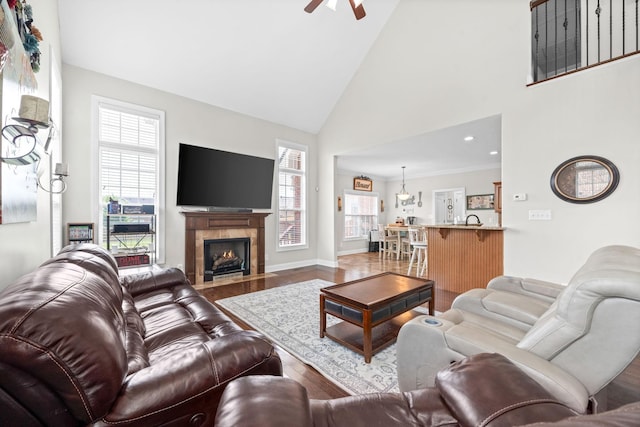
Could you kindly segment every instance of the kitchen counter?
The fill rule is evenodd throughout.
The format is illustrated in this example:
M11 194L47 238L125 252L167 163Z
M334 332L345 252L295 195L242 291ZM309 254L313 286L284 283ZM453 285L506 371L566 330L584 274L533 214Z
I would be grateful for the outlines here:
M431 228L441 228L462 229L466 229L475 230L479 229L486 230L500 230L498 231L504 230L504 227L494 226L488 226L484 224L482 226L478 226L474 224L467 225L461 224L463 225L457 224L437 224L433 225L427 225L424 227Z

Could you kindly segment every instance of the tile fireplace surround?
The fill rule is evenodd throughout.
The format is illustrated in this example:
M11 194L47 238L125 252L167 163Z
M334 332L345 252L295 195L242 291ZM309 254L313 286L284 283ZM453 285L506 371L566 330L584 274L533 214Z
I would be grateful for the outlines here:
M185 272L188 279L195 285L200 285L204 283L204 240L247 237L251 239L250 258L250 267L251 275L263 274L265 269L264 218L270 213L232 212L181 212L185 217Z

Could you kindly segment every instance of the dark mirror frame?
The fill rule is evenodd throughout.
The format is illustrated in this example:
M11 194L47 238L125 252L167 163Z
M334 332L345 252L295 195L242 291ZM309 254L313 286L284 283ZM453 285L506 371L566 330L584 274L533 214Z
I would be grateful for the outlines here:
M550 183L553 193L561 199L568 202L581 204L592 203L603 199L610 195L616 188L619 182L619 172L616 166L610 161L602 157L590 155L582 155L567 160L559 165L552 173ZM603 190L593 196L580 198L570 192L566 185L559 181L563 171L567 168L580 162L592 162L597 163L607 170L610 178L609 183Z

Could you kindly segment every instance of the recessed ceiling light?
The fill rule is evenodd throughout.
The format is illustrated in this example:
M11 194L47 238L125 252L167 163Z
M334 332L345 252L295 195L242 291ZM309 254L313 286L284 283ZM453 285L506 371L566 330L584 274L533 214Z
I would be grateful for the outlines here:
M496 151L492 151L488 154L492 155L496 155L500 152Z
M469 142L475 139L474 138L473 136L466 136L464 139L464 141Z

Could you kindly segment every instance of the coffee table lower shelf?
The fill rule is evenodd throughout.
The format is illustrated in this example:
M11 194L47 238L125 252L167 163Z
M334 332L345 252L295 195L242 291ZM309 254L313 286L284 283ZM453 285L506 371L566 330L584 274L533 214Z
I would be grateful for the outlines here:
M372 349L372 355L387 347L395 342L401 326L416 317L425 314L412 310L401 314L387 321L372 328L371 333L372 337L371 341ZM332 326L326 328L325 336L366 357L367 356L364 349L364 337L363 328L350 323L345 320Z

